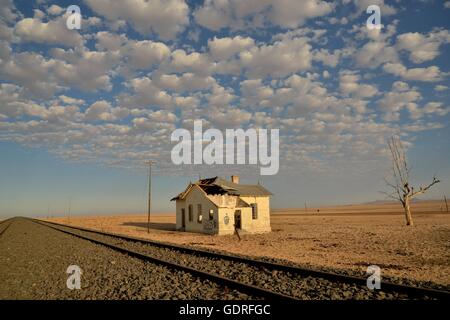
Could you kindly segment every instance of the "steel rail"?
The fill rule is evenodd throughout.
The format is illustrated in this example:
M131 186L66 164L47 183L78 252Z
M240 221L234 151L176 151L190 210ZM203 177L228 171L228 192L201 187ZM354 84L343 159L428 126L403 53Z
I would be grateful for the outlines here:
M230 261L243 263L258 267L262 267L273 270L279 270L299 275L315 277L337 282L352 284L363 286L367 286L367 279L365 278L335 273L304 268L277 263L265 261L224 253L213 252L190 247L151 240L128 236L75 226L67 225L54 222L38 220L38 221L50 224L106 236L114 237L119 239L147 244L202 256L207 257L224 259ZM450 299L450 291L436 289L411 286L384 281L381 281L381 287L384 292L393 292L406 294L412 297L428 297L440 299Z
M272 300L276 299L279 300L298 300L297 298L245 283L220 276L216 274L202 271L197 269L182 265L135 251L120 246L105 242L65 230L63 230L57 227L49 225L41 221L34 219L30 219L35 223L76 237L82 239L101 245L138 259L158 264L163 265L169 268L189 273L195 276L217 283L226 287L233 288L245 293L253 295L257 297L261 297Z

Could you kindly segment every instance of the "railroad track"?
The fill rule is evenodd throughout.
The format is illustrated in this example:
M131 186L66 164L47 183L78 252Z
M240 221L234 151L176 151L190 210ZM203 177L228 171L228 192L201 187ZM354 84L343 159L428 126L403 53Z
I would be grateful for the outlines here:
M214 252L183 246L109 233L91 229L32 219L36 223L110 248L128 255L196 275L255 296L273 299L297 300L302 299L404 299L450 299L450 292L446 291L427 288L422 288L385 282L381 284L382 291L368 289L365 278L343 275L335 273L314 270L264 261L228 254Z
M250 294L256 297L268 299L297 300L293 297L262 288L226 278L213 273L209 273L163 259L158 258L133 250L108 242L102 241L88 236L82 235L50 225L35 219L31 219L32 221L41 225L46 226L58 231L101 245L141 260L159 264L180 271L187 272L195 276L215 282L226 287L236 289L242 292ZM63 226L70 229L70 226Z
M5 233L10 226L12 222L12 218L11 218L4 220L0 222L0 237Z

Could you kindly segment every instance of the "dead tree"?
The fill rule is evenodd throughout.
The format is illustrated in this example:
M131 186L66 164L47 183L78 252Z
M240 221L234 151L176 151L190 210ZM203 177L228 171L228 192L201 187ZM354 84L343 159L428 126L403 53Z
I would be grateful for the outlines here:
M392 158L392 176L391 180L385 179L386 184L394 190L390 193L384 193L390 198L399 201L404 209L407 226L412 226L413 222L410 205L410 201L417 196L426 193L431 187L440 182L434 175L432 182L426 186L420 186L418 190L410 185L410 168L407 163L405 151L399 137L392 137L388 142L388 144Z

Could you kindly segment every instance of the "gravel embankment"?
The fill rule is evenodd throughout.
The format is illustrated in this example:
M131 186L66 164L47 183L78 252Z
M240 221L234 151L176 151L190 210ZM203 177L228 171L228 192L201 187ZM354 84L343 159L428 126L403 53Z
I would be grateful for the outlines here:
M14 219L13 223L0 238L0 299L248 299L252 297L234 290L229 290L212 282L195 277L185 272L176 271L171 269L124 255L115 251L35 223L24 219ZM69 290L66 285L67 277L66 270L69 265L78 265L83 271L80 290Z
M246 283L251 284L302 299L306 300L313 299L357 299L361 300L368 299L408 299L407 295L395 293L389 293L381 291L371 291L367 287L350 284L333 282L325 279L313 277L307 277L291 274L284 271L270 270L263 268L255 267L244 263L236 262L232 262L224 259L199 256L185 253L175 249L161 248L153 246L148 244L124 240L113 237L57 226L65 230L113 244L135 251L180 264L192 267L203 271L212 272L225 277Z

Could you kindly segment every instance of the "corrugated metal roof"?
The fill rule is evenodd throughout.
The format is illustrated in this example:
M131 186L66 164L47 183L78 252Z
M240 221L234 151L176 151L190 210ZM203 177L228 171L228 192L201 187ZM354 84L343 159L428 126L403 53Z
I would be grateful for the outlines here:
M218 177L202 179L195 183L204 191L208 194L226 194L240 196L270 196L273 194L259 184L255 185L237 184ZM185 191L170 200L183 199L187 194L192 186L192 184L190 184Z
M235 194L241 196L269 196L273 194L262 186L258 184L255 185L237 184L219 177L214 178L208 179L200 180L200 186L206 180L207 184L210 184L218 186L224 189L229 194Z

